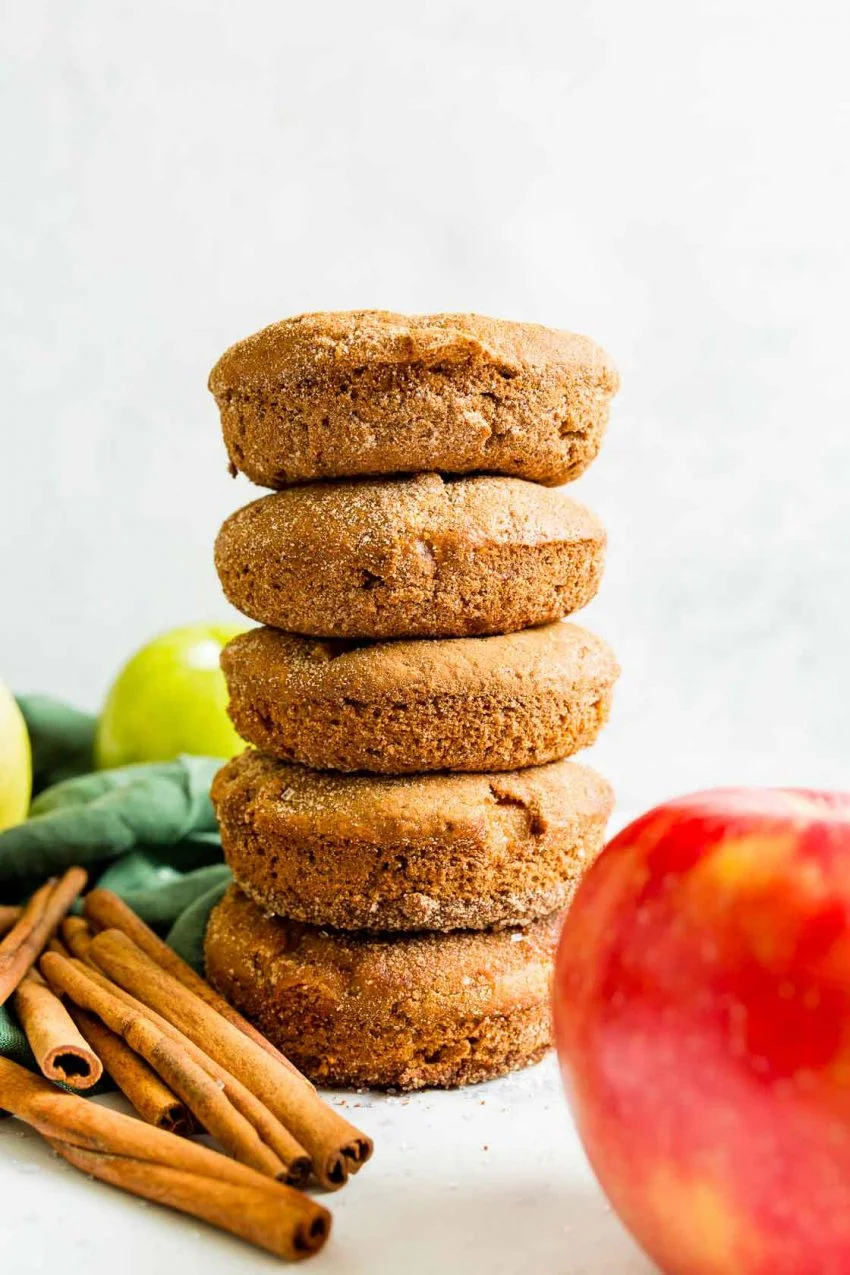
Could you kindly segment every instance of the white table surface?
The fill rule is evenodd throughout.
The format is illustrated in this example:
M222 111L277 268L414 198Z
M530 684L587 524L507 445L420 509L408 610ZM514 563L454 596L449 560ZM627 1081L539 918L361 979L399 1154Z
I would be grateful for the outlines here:
M553 1275L650 1275L653 1270L617 1221L592 1177L570 1120L553 1057L529 1071L467 1090L406 1096L332 1095L376 1141L374 1160L342 1192L326 1198L335 1219L332 1236L324 1252L303 1267L314 1275ZM204 1275L281 1270L280 1262L208 1227L90 1180L54 1156L41 1139L15 1120L0 1120L0 1232L3 1270L15 1275L62 1271L66 1275L135 1275L203 1271ZM119 1107L119 1098L100 1100Z

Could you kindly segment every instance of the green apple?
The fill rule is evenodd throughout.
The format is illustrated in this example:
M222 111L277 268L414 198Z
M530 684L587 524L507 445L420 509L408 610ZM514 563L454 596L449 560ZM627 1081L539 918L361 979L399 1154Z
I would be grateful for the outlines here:
M95 757L98 768L110 768L130 763L170 760L183 753L230 758L245 747L228 718L226 710L228 695L219 660L223 645L244 630L244 626L196 624L166 632L139 650L123 668L109 691L96 730Z
M31 796L32 776L31 748L25 721L14 698L6 686L0 681L0 831L23 821L27 813Z

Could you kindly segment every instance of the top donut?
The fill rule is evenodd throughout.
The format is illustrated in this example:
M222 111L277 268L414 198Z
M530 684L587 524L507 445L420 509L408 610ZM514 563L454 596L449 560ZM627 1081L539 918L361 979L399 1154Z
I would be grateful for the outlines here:
M452 474L483 472L513 476L552 486L577 478L597 455L608 419L609 401L619 388L619 376L604 351L587 337L530 324L508 322L470 314L407 316L385 311L310 313L275 323L229 348L210 373L209 386L220 408L224 438L232 466L259 485L274 489L320 479L430 471Z

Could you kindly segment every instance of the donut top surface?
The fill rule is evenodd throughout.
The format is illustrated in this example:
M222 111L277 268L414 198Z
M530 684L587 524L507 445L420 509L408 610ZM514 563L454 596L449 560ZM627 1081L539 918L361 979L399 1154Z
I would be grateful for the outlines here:
M273 388L288 379L333 377L372 364L396 365L413 364L450 366L478 362L492 367L509 379L527 369L581 371L597 386L612 396L619 387L619 375L605 352L588 337L535 324L506 321L473 314L405 315L388 311L368 310L361 311L308 313L274 323L231 346L216 363L209 377L209 387L217 398L238 387Z
M235 511L224 523L217 542L217 557L227 565L231 553L255 562L261 572L265 555L291 555L299 560L357 554L358 561L381 565L400 552L415 551L419 560L438 561L447 554L490 544L526 546L567 541L605 543L605 531L596 515L559 488L547 488L512 477L480 476L452 479L431 472L398 479L351 479L304 485L266 495Z
M265 832L291 832L302 825L308 837L317 830L352 841L361 836L373 841L385 835L397 838L409 833L424 840L431 834L444 837L446 829L479 821L488 810L507 805L525 811L538 835L572 818L608 816L614 803L610 784L589 767L567 760L519 771L490 774L435 774L411 776L354 775L318 771L283 762L250 749L224 766L213 781L212 798L219 813L250 810L252 821Z
M503 691L507 695L536 692L550 685L562 687L565 682L611 684L620 671L612 650L603 639L573 623L559 622L506 635L444 639L416 639L368 643L304 637L265 627L252 629L232 640L222 651L221 663L227 678L273 680L277 691L287 697L342 697L360 694L369 697L399 693L422 695Z

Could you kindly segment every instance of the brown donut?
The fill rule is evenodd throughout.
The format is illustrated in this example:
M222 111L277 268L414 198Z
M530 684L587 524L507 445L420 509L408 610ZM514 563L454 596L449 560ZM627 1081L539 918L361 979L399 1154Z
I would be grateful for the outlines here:
M588 604L598 589L604 564L605 532L595 516L563 493L516 479L487 477L447 480L435 473L410 478L346 481L305 486L266 496L236 511L223 524L216 542L215 561L225 595L236 608L257 621L298 634L362 639L505 633L556 620Z
M205 940L206 973L212 984L315 1082L320 1084L408 1089L459 1085L488 1079L536 1062L551 1045L549 999L553 957L561 922L558 914L521 929L367 937L314 928L280 918L268 918L234 885L212 913Z
M409 316L379 311L306 314L274 324L230 347L213 369L208 384L219 406L224 438L232 466L260 485L273 488L315 479L424 471L501 473L555 486L578 476L596 457L605 430L610 400L620 381L606 353L586 337L531 324L507 322L470 314Z
M515 772L483 774L437 774L397 777L322 772L284 763L249 750L226 765L215 778L212 793L226 859L241 887L265 911L317 925L378 931L480 929L528 923L566 907L581 876L601 848L614 797L609 784L589 768L565 761Z
M267 628L253 629L228 643L221 656L230 695L229 712L240 736L267 754L315 768L395 774L440 770L488 772L518 769L561 759L591 744L607 719L618 665L605 641L575 625L560 623L505 636L354 644L300 637Z

